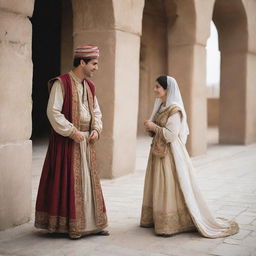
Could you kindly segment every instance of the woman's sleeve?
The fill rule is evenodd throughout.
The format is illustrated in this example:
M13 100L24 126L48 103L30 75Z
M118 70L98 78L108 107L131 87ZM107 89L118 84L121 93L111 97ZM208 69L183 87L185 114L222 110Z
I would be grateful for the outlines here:
M167 143L173 142L176 140L177 140L179 134L181 123L181 117L180 112L177 112L169 117L167 121L166 126L162 128L163 130L163 135Z
M61 113L63 105L63 93L60 81L56 80L53 85L50 92L47 109L47 115L53 129L59 134L66 137L71 135L75 129L74 125L66 119L64 115Z

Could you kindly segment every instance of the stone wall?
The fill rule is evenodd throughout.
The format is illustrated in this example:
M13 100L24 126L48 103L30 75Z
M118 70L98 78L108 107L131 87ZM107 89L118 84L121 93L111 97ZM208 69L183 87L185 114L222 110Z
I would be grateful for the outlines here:
M208 126L212 126L216 127L219 126L219 98L208 98L207 101L207 122Z
M107 1L103 2L99 0L93 2L89 1L73 0L73 11L77 14L73 16L74 22L74 45L78 45L82 43L88 43L98 45L100 49L99 70L93 79L97 87L97 95L103 115L103 131L100 140L97 144L98 162L98 168L103 178L114 178L133 172L135 165L136 143L137 129L139 74L139 56L143 1L139 1L131 0L122 2L118 0L114 1Z
M0 221L0 230L26 222L30 219L31 213L31 172L32 150L32 144L30 140L31 132L31 116L32 102L31 98L32 80L31 39L32 35L31 24L28 17L32 15L34 4L33 0L20 1L0 1L0 100L1 104L0 121Z

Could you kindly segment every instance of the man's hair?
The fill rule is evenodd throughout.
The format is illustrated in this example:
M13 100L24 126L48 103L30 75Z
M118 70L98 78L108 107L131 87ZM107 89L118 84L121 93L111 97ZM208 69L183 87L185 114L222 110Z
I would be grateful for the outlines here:
M83 60L86 64L94 58L92 58L88 57L90 58L77 57L75 58L74 58L73 62L73 66L76 67L78 67L80 65L80 61Z

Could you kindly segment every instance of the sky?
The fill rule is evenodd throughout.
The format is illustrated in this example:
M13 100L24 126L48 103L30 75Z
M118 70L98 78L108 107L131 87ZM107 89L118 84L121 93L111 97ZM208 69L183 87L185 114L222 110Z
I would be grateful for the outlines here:
M219 85L220 73L220 53L218 49L218 34L215 26L213 22L211 22L211 34L207 42L206 50L207 52L207 86L214 86Z

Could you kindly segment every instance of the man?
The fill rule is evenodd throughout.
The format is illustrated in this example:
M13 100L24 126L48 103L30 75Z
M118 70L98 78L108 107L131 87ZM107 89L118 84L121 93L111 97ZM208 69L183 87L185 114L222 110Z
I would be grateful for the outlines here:
M45 229L51 232L64 233L68 233L70 238L77 239L84 235L91 234L109 235L109 233L103 230L107 225L107 215L99 178L96 169L96 162L94 144L98 139L102 129L101 112L95 94L95 87L93 83L90 79L98 68L98 63L99 51L98 47L89 45L82 45L75 49L73 63L74 69L68 73L50 80L48 84L50 93L47 110L47 115L53 129L49 139L49 145L45 161L43 168L36 202L35 227Z

